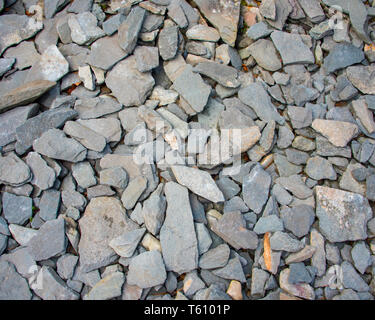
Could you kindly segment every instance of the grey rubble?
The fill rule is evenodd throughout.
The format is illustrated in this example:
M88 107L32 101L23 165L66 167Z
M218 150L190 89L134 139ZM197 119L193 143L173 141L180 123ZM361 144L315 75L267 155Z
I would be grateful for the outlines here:
M348 0L147 0L105 1L83 0L0 0L0 299L11 300L375 300L375 215L375 100L374 1Z

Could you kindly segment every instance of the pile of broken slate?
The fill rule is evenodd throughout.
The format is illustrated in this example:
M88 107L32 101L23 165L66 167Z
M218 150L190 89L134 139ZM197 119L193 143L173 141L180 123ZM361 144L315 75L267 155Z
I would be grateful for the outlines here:
M252 300L256 299L271 300L373 300L375 295L375 122L373 116L375 106L375 1L349 0L145 0L45 0L0 0L0 299L65 300ZM240 139L226 139L239 133Z

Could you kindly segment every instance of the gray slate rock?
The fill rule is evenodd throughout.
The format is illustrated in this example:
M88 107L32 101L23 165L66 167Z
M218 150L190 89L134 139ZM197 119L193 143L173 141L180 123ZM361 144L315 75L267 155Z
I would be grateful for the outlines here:
M74 109L78 112L79 118L83 120L99 118L103 116L111 114L120 111L122 108L122 104L118 103L116 99L110 96L106 95L101 95L101 96L93 98L82 99L75 102Z
M240 260L237 256L228 261L228 263L223 267L212 271L213 274L225 279L234 280L235 280L239 281L243 283L247 281L246 280Z
M260 165L256 165L250 172L249 175L245 176L243 182L242 187L243 197L246 204L251 210L258 214L261 212L264 205L268 199L269 191L271 184L271 177Z
M143 104L153 88L155 83L155 81L151 74L146 72L144 73L139 72L137 68L135 57L132 56L120 62L107 74L106 81L107 86L112 90L113 94L118 100L121 103L125 106L139 106Z
M164 61L170 60L174 58L176 56L178 47L179 39L178 27L176 26L167 26L169 27L165 27L160 31L158 41L158 47L160 55Z
M41 135L41 137L35 140L33 144L34 150L41 154L51 158L61 160L73 162L79 162L85 159L87 154L87 150L80 143L73 139L67 138L64 132L58 129L50 129Z
M105 21L103 22L102 26L105 33L110 36L114 34L118 29L122 23L126 18L126 15L120 13L115 15L114 15L109 18Z
M118 38L116 35L111 37L104 37L95 41L91 46L91 50L87 60L90 65L104 70L108 70L112 68L116 63L128 56L128 53L123 50L120 46L118 42Z
M106 276L96 283L94 287L82 298L85 300L109 300L121 296L122 292L122 288L125 281L125 276L122 272L116 271Z
M159 66L159 52L158 48L154 47L144 46L137 46L135 50L134 49L134 54L136 61L138 70L141 72L147 72Z
M24 79L23 77L21 83L15 87L11 87L9 91L5 91L4 93L0 95L0 112L4 112L15 107L22 105L26 105L33 102L57 84L47 80L37 80L29 82L22 84Z
M110 168L100 171L100 183L102 184L111 186L122 189L125 189L128 183L128 175L126 171L126 170L121 167L113 167L115 168Z
M6 221L3 217L0 217L0 234L6 235L9 236L10 234L7 222Z
M100 28L97 25L98 22L96 17L93 13L89 12L84 12L79 14L70 16L68 20L68 24L70 28L72 41L79 45L88 45L101 37L105 36L105 32Z
M12 223L22 225L31 218L32 214L32 199L28 197L21 196L17 196L8 192L4 192L2 198L2 205L4 216L8 223Z
M172 170L175 177L178 182L196 194L205 198L213 202L223 202L224 198L223 194L217 186L215 182L209 173L205 171L194 168L183 166L172 166Z
M258 40L258 39L266 37L272 33L272 29L269 28L267 23L262 21L263 22L259 22L251 26L250 27L247 31L247 36L253 40Z
M87 203L87 201L83 195L78 192L74 190L64 190L61 195L62 197L62 201L65 207L69 208L70 207L76 208L80 211L83 211Z
M226 244L221 244L216 247L212 249L211 249L202 255L199 260L199 267L203 269L213 269L223 267L227 264L230 254L230 249L228 245Z
M37 61L28 72L25 81L25 83L38 80L44 80L54 82L59 80L69 72L69 63L60 51L55 45L51 45L46 48L42 53L40 57Z
M37 116L27 120L23 125L19 126L16 130L17 143L16 144L16 151L22 154L30 148L33 144L34 140L38 139L42 134L50 129L55 128L59 128L63 126L65 122L77 116L77 112L68 108L62 108L60 109L54 109L43 112Z
M0 260L0 300L31 300L32 296L27 281L17 273L14 266L10 262Z
M162 225L164 221L166 205L166 199L162 194L164 185L160 184L156 190L152 193L148 199L143 202L143 208L142 213L144 222L146 227L148 231L154 235L158 234Z
M131 54L136 46L139 33L141 30L145 17L146 11L140 7L134 7L124 21L120 26L118 30L118 40L121 48L129 55Z
M9 14L1 15L0 20L0 55L9 47L17 44L24 40L31 38L43 28L43 23L39 21L35 20L35 18L31 17L30 18L25 15Z
M331 73L336 71L361 62L365 57L363 51L351 44L345 43L340 43L335 46L330 52L328 56L324 60L324 67L327 71L327 72Z
M281 125L285 124L285 119L278 114L276 107L272 104L271 99L267 92L264 88L260 83L254 83L242 89L238 92L238 96L242 102L252 108L260 119L267 122L274 120Z
M205 226L204 223L199 223L195 222L195 229L197 237L198 243L198 247L199 255L201 255L207 252L211 246L212 242L212 239L210 234L208 230ZM196 221L195 217L194 220Z
M147 187L147 179L142 176L139 176L132 180L131 180L121 196L121 200L125 208L129 210L133 208L136 204L138 200L146 189Z
M266 70L271 71L276 71L281 69L282 65L280 61L275 48L273 44L270 40L261 39L256 41L256 42L249 46L249 51L251 55L256 61L258 65Z
M95 177L95 173L91 166L91 164L87 161L83 161L85 162L80 162L73 165L72 168L72 174L76 181L78 186L84 189L86 189L97 184L97 182Z
M15 58L0 58L0 77L2 77L7 71L11 70L12 66L15 64L16 60Z
M145 252L131 259L129 266L129 269L127 277L127 283L130 285L135 285L141 288L149 288L155 286L162 285L165 281L167 277L166 270L162 257L159 251L154 250L152 251Z
M184 293L187 297L191 297L197 292L202 289L206 288L205 284L198 275L196 270L193 271L188 273L185 277L183 283L184 281L184 285L183 287Z
M327 160L319 156L317 156L309 159L307 162L305 169L306 174L311 178L315 180L327 179L330 180L336 180L337 176L337 175L331 163Z
M375 94L375 79L373 76L374 70L375 72L375 67L372 65L368 66L352 66L347 68L346 71L347 77L349 80L353 85L355 87L359 90L364 94L368 94L373 95Z
M56 177L55 170L48 166L46 162L38 153L34 152L30 152L25 159L27 164L30 168L33 174L33 177L31 181L32 184L35 185L42 190L45 190L50 188L54 185Z
M42 195L39 204L39 216L45 221L56 219L59 209L61 200L61 196L60 191L55 190L51 189L52 190L45 190Z
M23 185L31 180L32 174L30 169L15 153L11 153L4 157L0 157L0 182L4 183L4 184L17 187Z
M271 249L277 251L295 252L300 251L304 247L303 243L293 238L286 233L279 231L277 231L271 236L270 241Z
M111 197L98 197L92 199L86 208L84 215L79 221L81 233L81 239L79 243L79 250L80 262L83 271L88 272L110 264L115 261L118 257L108 243L114 238L119 236L128 231L136 229L137 225L127 217L121 203L118 199Z
M366 198L359 194L344 191L321 186L317 186L315 189L316 197L316 214L319 220L319 228L323 235L331 242L338 242L362 240L367 239L367 222L372 216L372 210Z
M369 286L367 284L356 271L350 262L346 261L345 261L341 264L342 276L342 282L344 287L348 289L352 289L359 292L365 291L365 292L369 290Z
M20 126L24 124L29 117L35 116L40 106L36 104L32 104L30 105L16 108L8 111L4 113L0 114L0 146L4 146L12 142L16 141L16 129Z
M198 6L203 15L217 28L223 41L229 45L234 47L237 38L238 26L240 14L240 1L230 2L224 2L217 0L212 0L208 1L202 0L196 0L195 2Z
M141 229L136 229L125 233L117 237L112 239L109 243L109 245L119 256L123 257L128 258L132 257L138 245L146 230L145 228L139 228Z
M14 265L18 273L23 277L27 279L31 277L30 276L34 275L37 270L37 266L35 261L31 256L27 248L28 247L20 247L18 248L12 251L12 252L7 254L3 254L0 260L1 261L7 261Z
M192 71L197 72L210 78L214 80L223 86L227 88L236 88L240 86L240 82L238 79L238 72L235 68L221 64L220 63L207 61L208 62L200 62L197 66L196 65Z
M301 177L301 176L296 174L288 177L283 177L277 178L275 182L280 184L281 185L287 190L291 192L294 196L302 200L310 197L313 195L313 191L309 188L306 185L303 181Z
M236 212L230 212L226 213L217 221L211 226L212 231L237 250L242 249L249 249L253 250L257 247L258 243L258 239L256 233L247 229L245 220L241 213L238 211Z
M106 138L98 133L83 125L76 121L67 121L63 129L64 133L70 136L76 140L88 149L98 152L102 152L105 148L107 144Z
M288 280L290 284L307 283L311 283L312 279L312 278L309 272L302 261L299 263L294 263L290 264L290 271L289 275Z
M312 123L312 112L310 109L299 107L292 106L288 106L288 115L294 129L299 129L307 127L311 125Z
M52 220L46 222L42 225L38 231L37 235L27 244L27 246L31 255L35 261L39 261L48 259L59 255L65 252L67 245L67 240L65 236L65 220L61 218Z
M366 270L372 263L371 255L370 251L366 246L365 242L361 241L356 243L351 251L351 255L354 263L355 268L362 274L364 274Z
M315 60L314 56L308 47L304 43L301 38L299 34L290 33L279 31L275 31L271 34L271 38L276 48L279 52L281 56L284 65L303 63L304 64L314 64Z
M72 254L65 254L58 259L56 263L57 271L57 272L62 279L70 279L73 277L75 268L77 264L78 260L78 256L76 256Z
M160 240L163 256L167 271L173 271L179 274L191 271L197 268L198 262L198 246L188 193L188 189L173 182L167 182L164 188L164 192L166 196L167 204L166 217L163 225L160 231Z
M283 222L280 218L273 214L263 217L261 217L257 222L254 228L254 232L258 234L265 234L266 232L270 232L283 231L284 229Z
M0 254L1 256L7 247L8 245L8 237L6 235L0 234Z
M93 0L75 0L69 7L67 11L73 13L77 13L75 14L82 13L87 11L91 11L93 3Z
M208 99L211 93L211 87L205 83L200 75L192 71L192 67L187 66L179 75L173 84L174 89L186 100L193 110L197 112L202 112L206 105L207 105Z
M307 205L298 205L291 208L286 208L281 211L280 215L286 229L292 232L296 237L300 238L308 234L310 230L310 228L313 223L315 218L315 214L313 208Z
M66 285L66 284L50 266L43 266L39 272L36 279L36 285L34 291L38 296L44 300L78 300L80 296L74 291ZM39 282L43 284L42 286L38 286Z

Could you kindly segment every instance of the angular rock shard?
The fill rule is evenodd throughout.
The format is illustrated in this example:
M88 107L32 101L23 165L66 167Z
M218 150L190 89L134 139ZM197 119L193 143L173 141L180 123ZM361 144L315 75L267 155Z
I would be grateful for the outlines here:
M320 186L315 187L316 199L316 214L319 220L319 228L323 235L331 242L339 242L363 240L367 238L367 221L372 218L373 213L367 199L361 195L336 189Z
M172 170L178 182L196 194L205 198L213 202L221 202L225 200L222 193L209 173L205 171L194 168L183 166L172 166Z
M234 46L237 38L238 25L239 21L240 9L240 4L241 4L239 0L194 0L205 17L219 30L221 38L230 46Z
M198 245L195 231L193 218L188 193L188 189L173 182L168 182L165 186L164 191L166 196L167 204L166 218L160 232L160 242L161 244L163 257L167 271L173 271L179 274L191 271L197 268L198 264Z
M21 105L25 105L34 101L46 92L56 85L56 82L45 80L35 80L37 81L32 81L12 90L4 95L0 96L0 113L10 109Z
M84 271L89 272L93 270L110 264L115 261L117 256L115 252L108 244L112 239L137 228L136 224L127 217L119 199L108 197L98 197L91 200L87 207L83 216L79 221L81 233L81 238L79 246L80 263Z
M357 125L347 122L319 119L315 119L312 124L312 128L313 128L324 136L334 145L338 147L345 147L358 133L358 129Z

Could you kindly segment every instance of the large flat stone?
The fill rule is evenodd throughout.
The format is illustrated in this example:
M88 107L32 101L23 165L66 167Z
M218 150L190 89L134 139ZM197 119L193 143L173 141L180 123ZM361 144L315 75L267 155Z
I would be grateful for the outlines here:
M316 210L316 214L319 220L319 227L322 234L331 242L339 242L363 240L367 238L367 222L373 215L372 209L369 205L368 200L361 195L336 189L321 186L317 186L315 190L317 202Z
M164 190L167 201L167 208L165 221L160 231L160 242L161 244L163 257L167 271L173 271L179 274L191 271L197 268L198 264L198 245L195 231L193 218L188 193L188 189L173 182L168 182L165 186Z
M113 69L108 74L106 78L106 85L112 90L113 94L118 100L121 103L125 106L139 106L143 104L153 89L155 81L149 72L142 73L138 71L136 61L134 56L131 56L115 65Z
M81 233L81 239L79 243L79 247L80 263L84 271L88 272L98 268L106 266L115 261L117 256L115 252L109 245L110 241L126 232L137 228L136 224L126 217L125 211L118 199L110 197L98 197L91 200L87 207L83 216L79 221Z
M222 193L209 173L205 171L194 168L183 166L172 166L172 171L175 176L177 181L182 185L186 187L193 192L213 202L222 202L225 200Z
M22 105L26 105L33 102L42 95L56 85L56 82L45 80L36 80L38 81L33 81L22 85L1 96L0 97L0 112L3 112L12 108Z
M240 0L226 0L222 1L216 0L194 0L203 14L218 30L223 41L230 45L230 46L234 46L237 38L238 25L239 21L240 11Z

